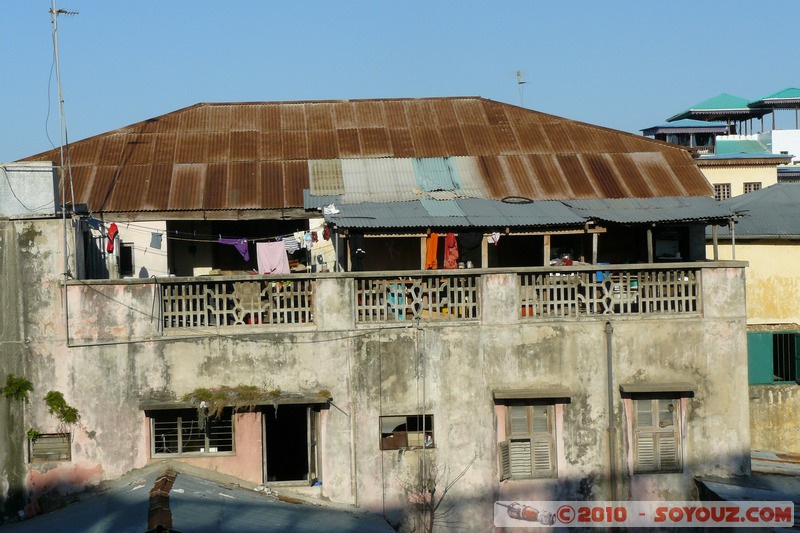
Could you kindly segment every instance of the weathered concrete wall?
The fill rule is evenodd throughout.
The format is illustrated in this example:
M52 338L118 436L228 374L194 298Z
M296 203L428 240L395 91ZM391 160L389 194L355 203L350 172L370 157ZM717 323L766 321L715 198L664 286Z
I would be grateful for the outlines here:
M59 390L83 415L74 429L73 462L27 465L31 483L46 476L63 479L61 490L77 489L82 483L114 477L150 462L147 426L139 405L140 398L157 394L178 398L198 387L246 384L308 394L329 390L335 405L322 416L323 494L334 500L368 506L396 521L408 507L407 487L415 482L423 460L454 477L467 467L466 475L447 495L462 523L491 527L493 501L499 498L599 499L608 497L606 318L546 320L520 319L516 274L488 274L481 277L482 322L425 323L401 322L369 326L353 325L353 279L331 274L315 284L315 323L230 334L217 330L185 330L177 336L159 334L152 318L153 285L144 280L97 285L69 284L71 348L65 345L63 308L54 275L39 273L44 281L26 286L24 315L30 331L26 373L38 391ZM651 317L611 317L616 465L621 478L620 497L691 498L693 475L742 475L750 470L743 268L704 264L702 316ZM498 418L492 390L556 386L569 388L571 401L561 407L559 479L498 482ZM697 394L686 402L685 473L631 476L620 383L695 383ZM412 415L422 412L434 414L436 448L427 450L379 451L379 415ZM32 402L23 425L48 429L55 422L41 402ZM59 249L52 243L29 263L54 270L48 258ZM243 469L226 458L212 467L227 473Z
M15 224L7 221L0 221L0 272L2 272L3 288L0 292L0 387L6 386L6 375L11 374L20 377L25 377L25 353L22 296L22 284L20 268L19 239ZM25 452L24 404L0 396L0 440L0 522L3 523L3 516L14 513L24 505Z
M754 385L750 387L750 423L752 435L752 449L757 450L764 450L786 452L796 454L800 453L800 386L793 384L777 384L775 385Z

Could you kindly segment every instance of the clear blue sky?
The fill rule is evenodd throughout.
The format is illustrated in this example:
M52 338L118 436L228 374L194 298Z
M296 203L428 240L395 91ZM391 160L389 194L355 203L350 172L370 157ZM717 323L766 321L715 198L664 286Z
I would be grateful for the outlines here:
M520 100L515 71L523 71L524 107L635 133L722 91L752 100L787 87L799 86L797 26L800 4L795 0L754 2L747 0L657 2L653 1L421 0L300 1L58 0L58 8L81 12L59 18L59 43L64 99L71 142L201 102L308 100L475 95L519 105ZM0 162L15 160L50 149L59 139L58 114L49 10L52 0L2 0L0 41Z

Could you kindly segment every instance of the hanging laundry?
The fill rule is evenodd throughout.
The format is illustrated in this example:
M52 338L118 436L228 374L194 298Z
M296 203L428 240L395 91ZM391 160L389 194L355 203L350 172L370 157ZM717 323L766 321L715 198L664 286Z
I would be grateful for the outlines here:
M438 264L437 256L438 250L438 242L439 238L438 233L433 232L427 237L426 251L425 269L438 269Z
M460 252L462 261L468 263L480 265L481 253L481 246L483 239L483 234L478 232L469 232L467 233L460 233L458 237L458 245Z
M295 239L298 243L300 248L302 249L306 249L307 248L307 244L306 242L307 232L299 231L301 232L295 232L293 235Z
M245 261L250 261L249 253L248 240L241 238L225 238L219 237L218 243L226 245L233 245L242 256Z
M363 270L363 259L366 254L365 243L365 237L361 234L351 234L349 246L352 271L358 272Z
M501 233L497 232L493 232L489 238L489 242L493 243L496 247L498 245L501 235Z
M107 253L114 253L114 242L116 237L118 233L118 227L116 223L112 223L109 227L107 234L108 243L107 244Z
M151 235L150 247L156 249L161 249L162 243L162 235L161 233L153 232Z
M295 235L291 235L283 239L284 246L287 253L292 254L298 250L300 246L297 240L294 236Z
M326 224L324 227L323 234L323 239L327 241L331 239L331 232L330 225Z
M445 244L443 268L448 269L453 269L457 268L459 253L458 245L456 237L454 233L450 232L445 235Z
M280 242L264 242L256 243L258 270L258 274L286 274L291 273L284 243Z

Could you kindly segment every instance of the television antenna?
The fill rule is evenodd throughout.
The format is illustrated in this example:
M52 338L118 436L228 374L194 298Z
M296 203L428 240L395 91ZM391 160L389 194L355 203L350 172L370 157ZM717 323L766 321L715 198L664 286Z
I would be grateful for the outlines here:
M523 96L523 85L528 83L522 79L524 72L520 70L517 70L516 73L517 82L519 94L520 103L520 107L524 107Z

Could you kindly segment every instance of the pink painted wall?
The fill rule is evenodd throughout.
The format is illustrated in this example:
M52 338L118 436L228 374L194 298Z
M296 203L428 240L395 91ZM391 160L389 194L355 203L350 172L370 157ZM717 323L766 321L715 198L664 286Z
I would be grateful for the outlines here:
M234 420L235 444L235 451L233 455L226 454L178 457L164 457L164 459L190 464L197 467L242 479L259 485L262 481L262 444L261 413L236 413ZM149 459L150 464L160 461L162 457ZM149 430L148 433L148 445L149 449Z

